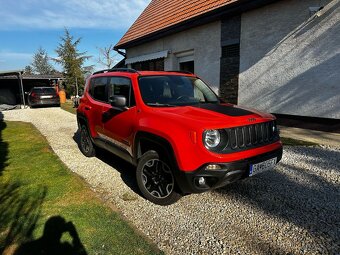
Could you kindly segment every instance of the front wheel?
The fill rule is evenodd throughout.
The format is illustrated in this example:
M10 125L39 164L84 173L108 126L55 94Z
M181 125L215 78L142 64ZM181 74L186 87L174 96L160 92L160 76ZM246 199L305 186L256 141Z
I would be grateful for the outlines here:
M148 151L143 155L139 161L137 168L136 175L138 185L141 192L145 198L154 203L160 205L169 205L175 203L182 196L175 191L175 181L174 177L173 172L169 164L159 157L158 153L154 151Z

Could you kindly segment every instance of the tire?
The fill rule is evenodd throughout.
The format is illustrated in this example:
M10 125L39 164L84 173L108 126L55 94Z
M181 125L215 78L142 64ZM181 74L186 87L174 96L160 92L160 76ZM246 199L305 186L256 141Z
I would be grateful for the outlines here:
M83 154L87 157L92 157L96 155L95 147L91 139L87 126L84 124L81 125L80 136L80 149Z
M173 173L173 167L163 159L159 157L158 153L154 151L148 151L141 157L138 163L136 173L136 177L138 186L143 196L147 199L153 203L160 205L169 205L174 203L181 198L181 195L175 191L175 179Z

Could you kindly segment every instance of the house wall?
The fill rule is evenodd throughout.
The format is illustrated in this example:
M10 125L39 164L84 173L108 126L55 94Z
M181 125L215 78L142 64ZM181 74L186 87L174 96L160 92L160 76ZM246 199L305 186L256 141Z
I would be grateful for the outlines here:
M165 37L157 40L134 47L126 49L127 58L129 58L161 51L169 49L170 53L166 59L165 57L164 68L166 70L179 70L179 57L189 58L192 53L195 65L195 73L208 83L215 92L218 93L220 81L220 68L221 46L221 22L218 21L197 27L171 35Z
M331 1L307 0L285 0L242 14L240 56L239 97L239 104L275 113L340 119L340 0ZM325 6L323 10L319 11L319 16L310 16L309 7L318 5L320 3Z

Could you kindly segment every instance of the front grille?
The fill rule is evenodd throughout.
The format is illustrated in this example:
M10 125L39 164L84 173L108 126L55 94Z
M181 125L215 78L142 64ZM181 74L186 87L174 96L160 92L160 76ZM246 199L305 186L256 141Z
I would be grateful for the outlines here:
M223 153L228 153L241 151L266 145L275 142L279 140L279 135L277 127L275 121L271 121L262 123L244 126L231 128L220 130L221 136L224 137L220 140L225 142L213 150L214 152Z

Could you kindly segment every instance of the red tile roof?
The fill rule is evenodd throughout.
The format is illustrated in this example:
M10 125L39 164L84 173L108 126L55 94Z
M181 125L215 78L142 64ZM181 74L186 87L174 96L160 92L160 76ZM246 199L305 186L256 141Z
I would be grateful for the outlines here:
M123 45L144 37L151 34L170 27L181 23L190 19L207 13L239 0L152 0L151 2L116 45L116 49Z

